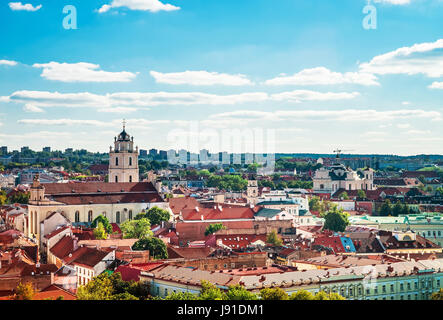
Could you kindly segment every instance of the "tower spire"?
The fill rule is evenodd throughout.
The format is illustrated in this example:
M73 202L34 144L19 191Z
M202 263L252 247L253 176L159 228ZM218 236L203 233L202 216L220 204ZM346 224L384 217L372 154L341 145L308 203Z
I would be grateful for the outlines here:
M123 119L123 131L125 131L126 121L127 120Z

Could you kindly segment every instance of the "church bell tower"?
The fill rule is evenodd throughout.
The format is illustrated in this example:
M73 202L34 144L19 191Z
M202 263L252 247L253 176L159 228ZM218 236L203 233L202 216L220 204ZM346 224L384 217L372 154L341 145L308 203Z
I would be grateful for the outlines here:
M123 131L118 135L120 136L114 138L114 148L110 147L109 160L109 166L108 179L109 183L134 182L139 182L138 153L138 147L134 148L134 144L133 137L126 133L125 128L126 123L124 119L123 124Z

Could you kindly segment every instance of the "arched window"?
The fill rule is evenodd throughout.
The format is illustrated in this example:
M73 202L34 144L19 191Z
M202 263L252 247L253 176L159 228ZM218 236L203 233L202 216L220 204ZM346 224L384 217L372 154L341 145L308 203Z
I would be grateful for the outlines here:
M132 176L129 176L129 182L132 182Z
M115 182L118 183L118 176L116 174L115 178Z
M129 210L129 220L132 220L133 218L133 214L132 210Z
M129 166L132 166L132 157L129 157Z
M115 160L115 165L118 166L119 164L118 157L116 157Z
M93 220L93 212L91 209L88 213L88 222L92 222Z
M76 211L75 214L75 221L76 223L80 222L80 216L79 211Z
M118 210L116 213L116 223L119 224L120 224L120 213Z

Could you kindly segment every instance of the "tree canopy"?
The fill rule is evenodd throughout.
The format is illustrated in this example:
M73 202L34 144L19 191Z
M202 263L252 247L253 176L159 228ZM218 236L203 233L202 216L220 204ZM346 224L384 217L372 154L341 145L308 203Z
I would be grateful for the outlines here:
M146 218L140 218L142 219L132 220L127 220L123 222L120 226L121 229L123 233L123 237L126 239L145 239L150 237L154 234L151 230L151 226L150 222L151 221Z
M98 276L93 278L87 285L78 287L77 298L79 300L146 300L149 296L149 290L143 283L132 281L128 282L122 280L120 273L114 273L110 275L106 271Z
M150 237L148 238L144 238L139 240L133 245L132 249L138 251L145 250L149 250L151 256L155 258L156 259L167 259L168 257L167 247L165 243L160 239L155 237Z
M164 221L169 221L170 217L170 213L166 210L162 209L158 207L153 207L147 211L143 213L143 212L138 214L134 219L137 220L144 218L147 218L150 222L151 225L159 225Z
M322 228L336 232L344 232L349 223L348 217L349 215L348 213L344 212L342 208L337 208L339 207L335 205L334 204L324 216L323 216L325 220L324 227Z
M100 215L96 217L91 224L92 229L93 228L96 228L98 225L98 223L102 223L103 227L105 228L106 232L110 234L113 230L108 218L103 215Z
M283 242L281 238L274 229L267 235L267 239L266 242L275 246L282 246L283 244Z
M215 224L211 224L206 228L205 232L205 236L211 235L215 233L220 230L225 229L227 228L221 223L217 223Z

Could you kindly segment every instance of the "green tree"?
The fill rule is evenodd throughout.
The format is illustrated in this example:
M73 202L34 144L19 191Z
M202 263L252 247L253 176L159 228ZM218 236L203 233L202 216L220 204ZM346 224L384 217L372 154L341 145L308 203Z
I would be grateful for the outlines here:
M402 214L404 206L399 202L401 201L397 201L395 205L393 206L392 211L392 216L396 216L396 217Z
M203 280L201 283L202 288L198 298L201 300L226 300L226 294L220 289L213 284L208 281Z
M151 230L151 226L150 221L146 218L142 218L135 220L127 220L122 223L120 227L123 233L123 237L126 239L143 239L148 238L153 236L153 232Z
M343 192L340 194L340 198L342 198L344 200L349 200L349 196L347 192Z
M7 200L6 192L2 190L0 192L0 205L2 205L6 204L8 199Z
M392 207L391 203L389 199L387 199L382 205L379 210L379 215L382 216L391 216L392 214Z
M220 230L226 229L226 228L222 223L218 223L216 224L211 224L206 228L205 232L205 236L211 235L215 233Z
M24 284L20 282L16 288L15 289L15 300L32 300L35 295L35 291L33 286L32 283L24 283Z
M131 294L127 292L123 293L116 294L112 296L112 300L140 300L140 299Z
M112 233L113 230L111 225L108 219L104 215L100 215L96 217L91 224L92 229L93 228L96 228L98 225L98 223L102 223L105 229L108 234Z
M360 199L366 199L367 197L366 193L365 191L360 189L361 190L358 190L357 194L357 198Z
M30 193L28 192L15 192L11 194L12 195L8 198L8 202L12 204L15 203L24 204L28 204L30 196Z
M150 208L147 212L138 214L135 218L135 220L139 220L140 219L145 218L149 219L151 225L160 225L162 221L169 221L170 217L170 213L166 210L156 207Z
M197 295L189 292L172 292L174 293L170 293L165 299L166 300L197 300L199 299Z
M258 296L255 294L245 289L245 287L240 285L236 285L234 286L230 286L226 294L228 300L257 300Z
M288 300L289 298L288 294L283 290L280 288L267 288L260 290L260 294L259 294L262 300Z
M283 242L281 238L274 229L267 235L267 239L266 242L275 246L282 246L283 244Z
M94 278L86 285L79 287L77 291L77 299L82 300L132 300L147 299L149 293L146 287L141 283L133 281L128 282L122 280L120 272L111 274L105 272Z
M344 232L347 226L350 224L348 218L349 214L343 211L343 209L339 208L335 205L330 208L330 209L326 214L324 217L325 220L323 228L329 230L336 232Z
M77 291L77 300L111 300L112 296L114 292L113 284L108 274L106 272L96 277L85 286L80 286Z
M99 222L97 228L94 229L93 234L95 239L100 240L104 240L108 238L108 235L103 225L103 223Z
M155 237L152 237L148 238L144 238L139 240L133 245L132 249L138 251L145 250L149 250L151 256L155 259L167 259L168 257L167 247L165 243L160 239Z
M314 296L311 292L304 290L299 290L299 291L292 293L290 297L289 296L289 300L314 300Z

